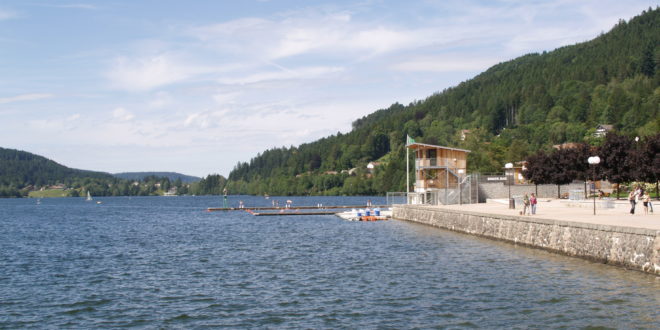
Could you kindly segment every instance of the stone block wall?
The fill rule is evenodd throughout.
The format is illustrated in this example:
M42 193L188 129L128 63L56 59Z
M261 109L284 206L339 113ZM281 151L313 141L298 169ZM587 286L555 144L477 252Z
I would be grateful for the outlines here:
M645 229L578 223L536 218L498 215L443 209L438 207L413 205L396 205L393 209L393 218L425 224L436 227L543 249L571 256L578 257L660 275L660 231Z

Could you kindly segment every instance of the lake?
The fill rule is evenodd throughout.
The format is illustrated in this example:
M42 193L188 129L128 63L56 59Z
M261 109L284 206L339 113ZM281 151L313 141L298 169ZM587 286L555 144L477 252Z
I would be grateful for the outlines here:
M297 216L255 217L243 212L206 212L206 208L223 205L219 196L177 197L120 197L94 198L103 203L85 202L83 198L35 199L0 199L0 328L95 328L99 327L178 328L224 327L239 328L511 328L584 327L657 328L660 317L660 277L537 250L451 232L402 221L348 222L334 216ZM230 205L269 206L273 200L293 200L293 205L334 205L384 203L384 197L271 197L229 196Z

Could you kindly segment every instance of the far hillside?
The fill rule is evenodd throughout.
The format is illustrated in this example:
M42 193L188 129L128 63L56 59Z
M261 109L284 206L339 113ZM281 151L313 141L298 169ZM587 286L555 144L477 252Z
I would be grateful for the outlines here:
M85 196L88 192L93 196L132 196L193 195L220 194L225 186L226 179L220 175L212 174L203 179L192 176L169 172L158 172L124 173L126 178L117 177L108 173L74 169L67 167L45 157L28 152L14 149L0 148L0 198L39 197L72 197Z
M174 172L125 172L121 173L112 174L117 178L129 180L143 180L148 177L168 178L172 182L179 180L184 183L191 183L200 181L202 179L200 177L192 176Z
M2 148L0 146L0 186L7 186L22 187L28 185L39 186L61 184L69 184L76 180L83 178L98 179L113 179L112 175L108 173L75 169L67 167L44 157L24 151Z

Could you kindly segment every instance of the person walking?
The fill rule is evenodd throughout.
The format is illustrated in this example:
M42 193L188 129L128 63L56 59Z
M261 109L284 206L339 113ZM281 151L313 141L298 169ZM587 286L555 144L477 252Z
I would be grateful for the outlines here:
M642 197L642 199L644 210L644 214L647 215L648 215L649 212L650 196L647 190Z
M531 193L530 201L531 207L531 214L533 215L537 214L536 213L537 197L536 197L535 193Z
M524 196L523 201L524 207L522 213L522 215L526 215L530 213L530 201L529 197L527 193L525 193Z
M634 215L635 211L636 201L636 192L635 190L631 190L629 194L628 199L631 205L630 214L633 215Z

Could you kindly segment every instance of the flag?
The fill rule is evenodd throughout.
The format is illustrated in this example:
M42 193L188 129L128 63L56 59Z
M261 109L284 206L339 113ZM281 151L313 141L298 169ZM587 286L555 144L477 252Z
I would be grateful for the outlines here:
M406 145L410 145L415 143L415 140L408 135L407 134L407 138Z

